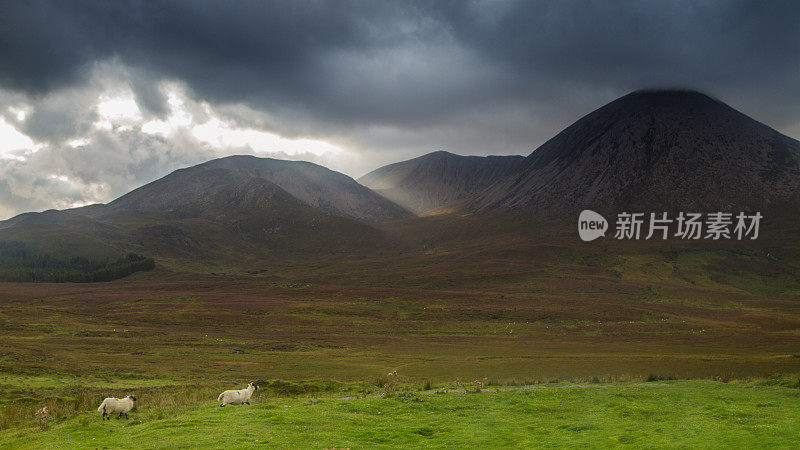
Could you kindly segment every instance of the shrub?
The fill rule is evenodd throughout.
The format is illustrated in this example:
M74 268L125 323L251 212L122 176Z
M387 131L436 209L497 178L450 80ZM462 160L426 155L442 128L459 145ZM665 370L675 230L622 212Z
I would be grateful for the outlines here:
M39 410L35 414L35 421L40 430L44 431L50 428L50 422L51 418L47 407L46 406Z
M398 401L405 402L421 402L422 398L415 392L409 391L399 392L396 397Z

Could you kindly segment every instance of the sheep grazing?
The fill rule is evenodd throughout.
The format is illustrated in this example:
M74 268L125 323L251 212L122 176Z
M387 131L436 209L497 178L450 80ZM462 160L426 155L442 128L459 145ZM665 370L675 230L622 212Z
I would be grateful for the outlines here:
M99 407L97 411L102 413L102 420L106 419L111 420L111 414L118 414L118 418L121 418L123 414L127 420L128 418L128 414L134 406L134 402L136 399L132 394L122 399L116 398L105 398Z
M227 390L221 393L218 397L218 401L222 401L221 408L229 404L235 405L244 404L250 405L249 401L254 391L260 388L254 383L249 383L246 389L238 390Z

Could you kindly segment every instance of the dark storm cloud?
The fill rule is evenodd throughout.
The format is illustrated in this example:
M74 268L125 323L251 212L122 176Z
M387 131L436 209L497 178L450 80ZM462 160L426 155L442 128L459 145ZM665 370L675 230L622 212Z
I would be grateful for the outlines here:
M194 1L4 2L0 9L0 82L10 88L37 94L81 82L84 72L96 61L114 57L138 71L139 78L132 83L140 105L156 113L164 113L163 98L150 81L170 77L186 81L198 96L213 102L244 102L251 106L328 123L381 123L410 126L475 108L507 102L541 101L559 115L559 98L597 89L617 92L657 85L695 86L756 107L751 97L774 99L778 104L761 106L758 112L776 121L797 119L781 117L800 96L797 56L800 52L800 5L796 2L643 2L536 1L418 2L202 2Z
M0 43L0 58L6 62L0 70L0 78L5 86L36 94L82 81L91 63L112 57L157 79L161 77L183 79L203 97L218 101L290 102L293 108L310 104L310 99L323 93L326 76L321 59L327 52L361 50L380 46L395 38L390 31L377 31L395 15L393 6L374 3L316 2L199 2L195 1L143 2L76 2L54 1L50 2L7 2L0 6ZM142 79L132 87L139 89L145 104L159 111L157 93ZM330 93L321 99L331 101Z
M712 2L573 2L516 2L495 20L481 20L481 8L462 10L448 8L440 16L451 25L457 40L478 51L489 60L521 78L517 87L534 92L549 79L549 84L625 87L661 85L698 86L723 90L733 88L762 92L766 89L788 93L796 97L800 94L798 72L800 61L800 28L797 24L800 13L800 3L791 1L757 2L728 1ZM768 86L767 82L778 82L779 86Z

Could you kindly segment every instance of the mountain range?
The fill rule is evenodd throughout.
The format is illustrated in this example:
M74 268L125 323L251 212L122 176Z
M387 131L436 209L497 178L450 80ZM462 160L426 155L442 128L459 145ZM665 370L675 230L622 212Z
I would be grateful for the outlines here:
M208 264L310 255L349 253L403 255L425 240L424 216L434 210L446 215L450 224L468 216L503 221L502 217L563 217L572 220L580 209L705 212L797 208L800 191L800 143L706 95L695 91L637 91L617 99L580 119L526 156L461 156L441 151L379 168L356 180L313 163L246 156L225 157L176 171L105 204L65 210L22 214L0 223L0 241L18 241L28 244L38 252L63 256L112 257L128 250L158 257L163 263L180 260ZM397 230L419 230L412 238ZM488 226L478 238L491 238Z

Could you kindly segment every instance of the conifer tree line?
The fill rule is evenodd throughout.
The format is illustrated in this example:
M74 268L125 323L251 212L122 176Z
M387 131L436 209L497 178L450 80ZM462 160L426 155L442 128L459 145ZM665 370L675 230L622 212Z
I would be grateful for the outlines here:
M31 282L90 282L109 281L121 278L136 272L153 269L155 264L153 259L134 253L129 253L114 260L96 260L83 257L74 257L66 259L59 258L46 254L34 252L29 246L22 242L0 242L0 281Z

